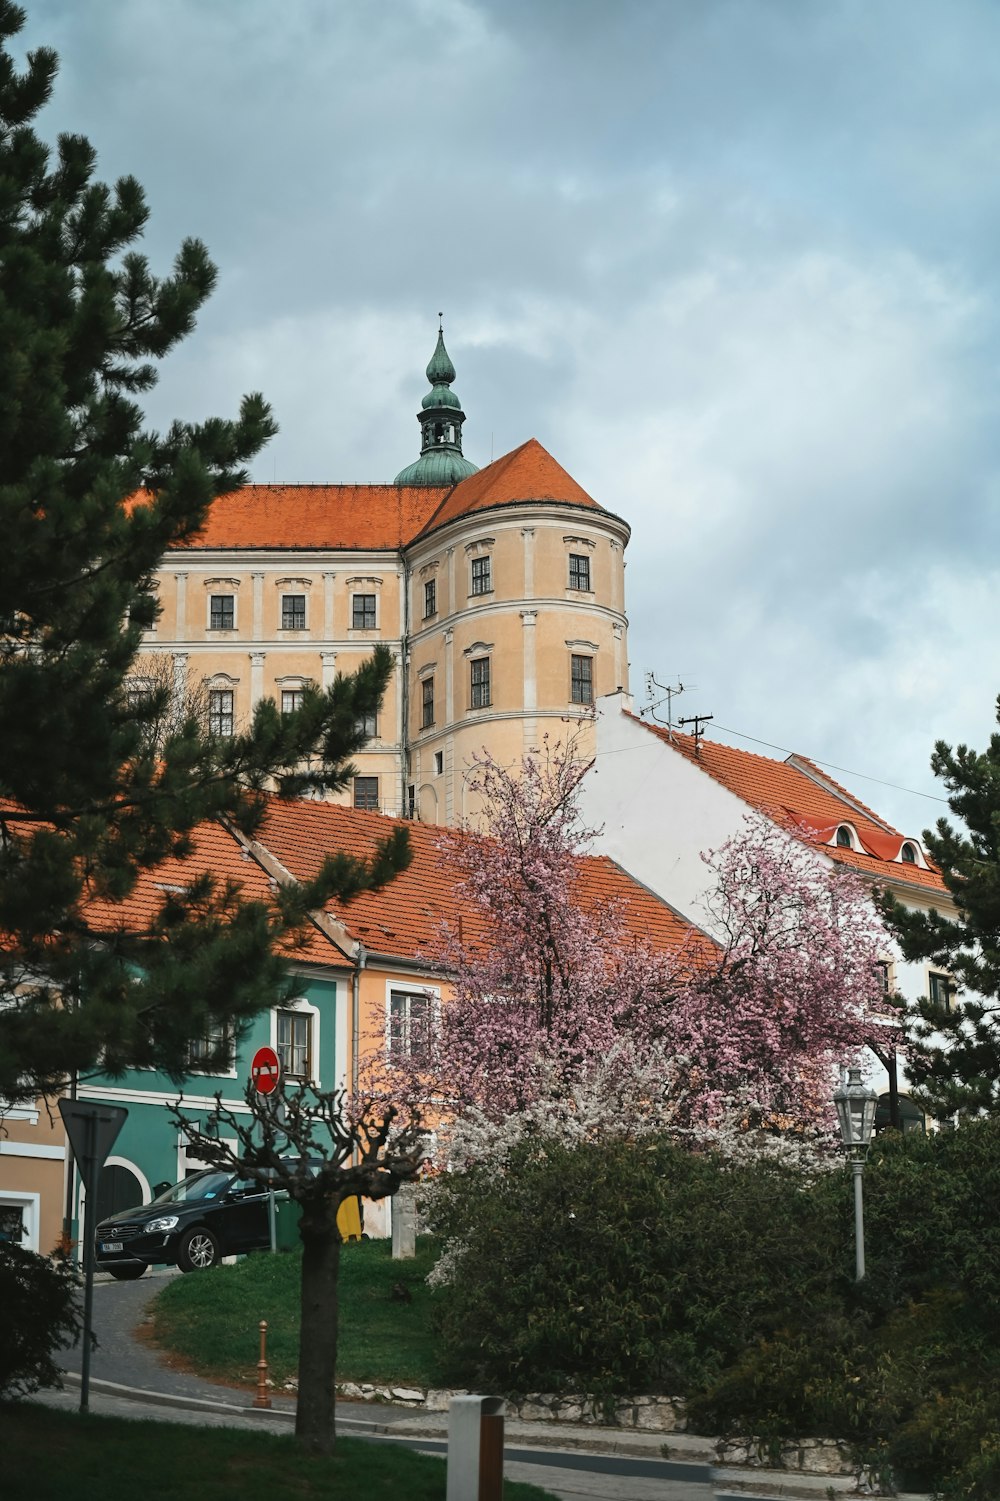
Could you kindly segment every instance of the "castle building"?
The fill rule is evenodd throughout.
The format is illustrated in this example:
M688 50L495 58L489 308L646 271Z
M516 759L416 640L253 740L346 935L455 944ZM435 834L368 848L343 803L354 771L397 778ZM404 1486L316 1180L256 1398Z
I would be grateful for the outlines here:
M329 686L337 672L353 671L379 641L389 645L397 666L348 797L355 807L411 816L430 823L457 824L475 812L466 784L473 756L485 747L503 764L515 763L548 733L562 741L581 724L581 754L592 750L591 707L599 696L629 688L623 566L628 524L599 505L534 438L480 470L463 455L464 412L453 388L455 373L440 328L420 412L420 456L387 484L253 484L216 501L198 538L164 557L156 583L161 612L146 641L146 656L167 655L178 698L197 690L218 733L234 733L264 695L291 711L308 681Z

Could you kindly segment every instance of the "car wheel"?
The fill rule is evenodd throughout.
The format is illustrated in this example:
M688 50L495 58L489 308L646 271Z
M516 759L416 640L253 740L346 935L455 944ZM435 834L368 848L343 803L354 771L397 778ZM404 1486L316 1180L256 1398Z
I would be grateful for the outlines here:
M144 1275L148 1267L144 1264L131 1264L133 1265L109 1266L103 1268L116 1280L127 1281L136 1280Z
M177 1254L177 1263L181 1270L185 1273L210 1267L218 1263L222 1254L221 1246L215 1235L203 1226L195 1226L186 1231L180 1241Z

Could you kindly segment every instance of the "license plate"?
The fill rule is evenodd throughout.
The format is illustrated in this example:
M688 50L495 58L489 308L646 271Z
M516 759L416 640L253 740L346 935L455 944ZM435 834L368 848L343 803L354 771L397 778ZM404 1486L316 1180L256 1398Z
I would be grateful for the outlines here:
M101 1244L101 1251L106 1254L122 1252L123 1248L123 1243L119 1241L117 1242L106 1242Z

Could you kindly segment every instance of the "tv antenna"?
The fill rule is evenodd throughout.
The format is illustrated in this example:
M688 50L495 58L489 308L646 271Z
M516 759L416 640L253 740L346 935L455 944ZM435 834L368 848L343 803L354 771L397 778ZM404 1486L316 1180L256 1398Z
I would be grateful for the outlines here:
M665 702L667 706L667 717L665 723L669 732L673 732L672 707L673 699L679 696L688 688L695 688L692 684L685 685L679 678L675 686L666 686L659 683L652 672L646 672L645 677L646 696L652 701L640 711L640 718L649 715L658 725L665 722L657 716L656 712ZM661 695L658 699L657 694Z

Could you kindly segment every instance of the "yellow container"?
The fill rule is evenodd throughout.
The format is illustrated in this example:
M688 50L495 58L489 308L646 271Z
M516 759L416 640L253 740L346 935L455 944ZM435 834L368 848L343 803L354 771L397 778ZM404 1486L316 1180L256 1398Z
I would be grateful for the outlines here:
M360 1202L357 1196L352 1196L342 1202L338 1210L337 1219L338 1230L343 1241L361 1240Z

